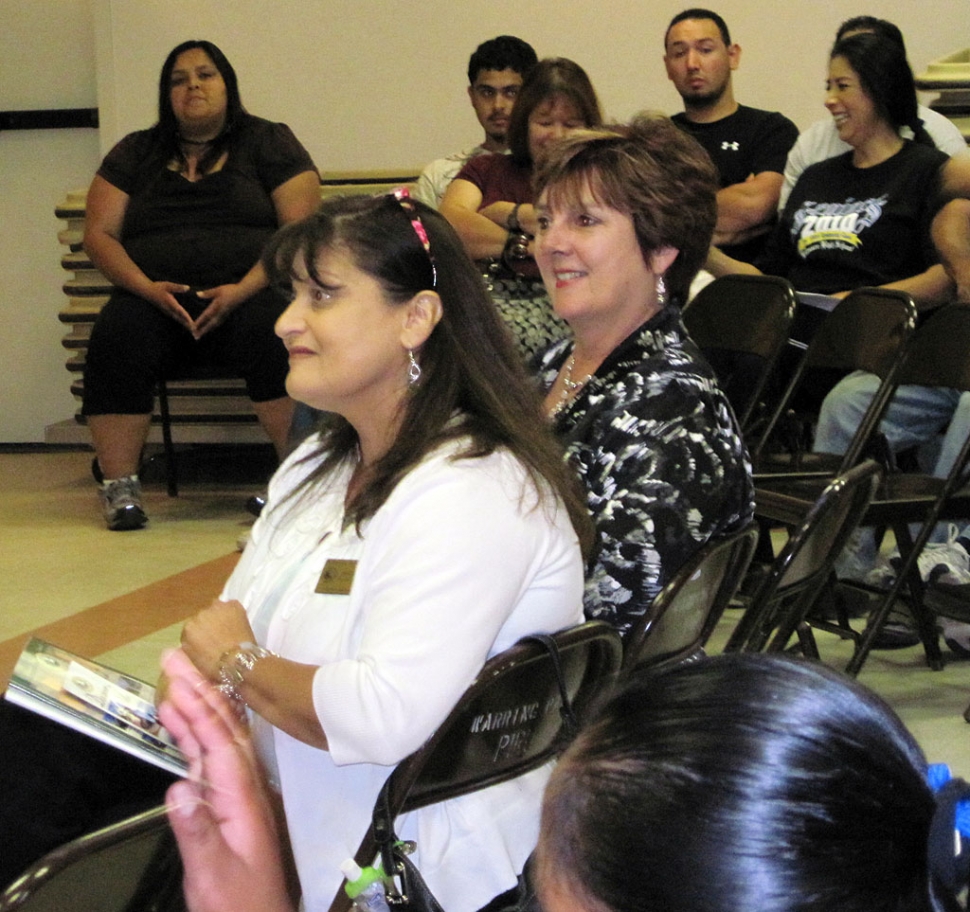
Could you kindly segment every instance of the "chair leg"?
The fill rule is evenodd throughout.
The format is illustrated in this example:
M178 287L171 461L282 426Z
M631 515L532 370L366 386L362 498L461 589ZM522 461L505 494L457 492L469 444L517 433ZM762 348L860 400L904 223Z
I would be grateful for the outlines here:
M934 621L923 600L923 583L920 577L911 535L907 524L901 523L894 530L903 563L896 580L886 595L872 613L861 637L857 642L855 652L846 667L846 673L854 676L858 675L872 647L876 637L886 621L896 599L900 597L903 587L907 586L910 597L910 605L924 649L928 666L933 670L940 670L945 666Z
M909 607L916 623L918 634L923 645L929 667L934 670L941 670L944 666L944 660L939 647L939 636L936 629L935 618L925 604L925 585L920 574L917 560L911 560L906 580L909 597ZM900 549L900 555L907 556L907 549L912 552L914 544L908 525L902 524L894 530Z
M797 627L796 632L799 645L804 656L813 660L820 661L820 655L811 625L803 620Z
M178 497L177 462L171 431L171 421L166 381L163 379L158 382L158 396L160 419L166 468L167 492L170 497Z

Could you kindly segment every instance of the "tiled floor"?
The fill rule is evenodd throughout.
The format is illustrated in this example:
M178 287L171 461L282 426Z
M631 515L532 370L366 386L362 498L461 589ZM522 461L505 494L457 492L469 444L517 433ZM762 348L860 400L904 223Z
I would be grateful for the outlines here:
M90 454L82 452L46 452L32 454L0 453L0 643L22 637L35 628L67 617L83 626L96 616L85 609L234 551L236 539L250 523L243 504L256 487L240 484L184 483L180 498L168 499L161 483L147 487L146 508L152 521L144 531L111 534L103 526L89 469ZM953 659L942 672L928 670L919 647L894 652L872 654L859 679L882 695L895 707L923 745L931 760L948 762L958 774L970 779L970 728L960 715L970 700L970 662ZM114 627L105 639L124 644L98 653L103 660L149 680L155 676L159 650L178 641L178 623L128 639ZM848 644L824 636L819 643L825 661L842 668L849 657ZM714 651L723 643L737 616L728 613L711 644ZM184 596L186 608L201 607L200 595L187 584ZM120 626L133 619L117 618L110 623Z

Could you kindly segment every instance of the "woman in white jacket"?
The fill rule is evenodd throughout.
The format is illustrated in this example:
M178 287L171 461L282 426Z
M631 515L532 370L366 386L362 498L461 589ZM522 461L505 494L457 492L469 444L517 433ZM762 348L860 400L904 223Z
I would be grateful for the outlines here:
M379 198L344 198L326 203L315 215L280 232L264 257L268 274L292 287L292 301L276 325L289 354L288 394L325 413L323 425L286 460L270 486L269 503L220 599L186 624L182 647L197 669L248 709L259 755L282 799L306 909L325 911L341 883L340 862L351 856L365 831L377 792L393 766L421 745L443 720L487 659L529 633L558 629L582 621L582 547L589 540L587 515L579 487L540 415L538 399L461 243L441 216L400 192ZM513 885L536 838L539 802L547 770L415 813L402 824L402 837L416 839L422 872L449 912L472 912ZM466 866L472 857L481 861L472 879Z

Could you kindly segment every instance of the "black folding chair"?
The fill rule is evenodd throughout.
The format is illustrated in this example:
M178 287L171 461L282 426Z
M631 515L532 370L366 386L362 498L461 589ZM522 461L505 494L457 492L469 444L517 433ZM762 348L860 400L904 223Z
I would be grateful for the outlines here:
M796 303L793 289L787 281L779 277L735 275L718 278L703 288L685 307L683 317L686 329L710 363L737 416L742 431L747 431L755 418L757 407L778 357L787 341Z
M516 777L537 768L559 755L572 733L562 711L562 688L577 717L581 719L601 690L612 683L622 664L622 645L617 631L605 622L593 621L550 635L553 649L529 637L488 661L477 678L429 741L395 768L375 809L375 820L359 847L355 860L362 866L371 864L395 818L405 812L467 794ZM331 912L347 912L350 901L341 888L331 904ZM488 720L513 719L515 724L485 724Z
M939 669L944 665L934 620L924 601L924 586L916 560L938 521L970 518L970 489L964 485L970 453L969 437L945 480L923 474L894 472L887 474L861 520L862 525L893 528L902 563L895 581L870 613L867 626L860 634L843 624L836 626L814 623L855 641L855 651L845 671L858 674L896 599L904 595L915 620L930 668ZM954 305L942 307L914 333L896 377L897 383L970 391L970 308ZM756 492L759 514L771 519L787 515L811 502L822 483L817 479L788 479L760 479ZM920 525L915 537L911 534L910 524Z
M815 334L751 452L756 481L761 475L782 473L813 474L830 477L847 471L872 452L880 421L896 387L896 379L906 347L916 327L917 309L910 296L902 292L877 288L860 288L853 291L828 314ZM816 420L820 396L846 375L859 370L877 374L881 382L845 454L814 453L808 450L809 430ZM778 452L771 450L781 440L788 442L788 451ZM806 389L813 390L806 412L803 393Z
M75 840L53 851L35 863L0 895L0 912L174 912L185 912L182 888L182 867L174 837L168 825L165 809L161 807L141 814Z
M159 421L162 433L167 492L170 497L178 497L178 459L172 433L173 420L169 402L170 390L169 383L181 381L179 392L193 396L219 397L227 400L245 393L238 375L214 365L198 364L185 366L173 376L159 379L157 386ZM232 421L249 424L257 420L253 412L226 412L218 420L225 422ZM201 413L197 415L181 416L180 420L213 421L213 415Z
M808 614L833 581L832 569L837 556L858 524L874 494L884 471L874 460L868 460L827 482L815 500L806 508L802 499L792 499L786 504L785 496L756 488L756 515L765 515L788 526L791 530L788 539L749 598L743 615L727 641L724 651L781 651L787 649L792 636L799 630L802 651L817 659L818 652L803 625Z
M758 534L757 524L752 523L739 531L710 540L697 554L680 569L655 599L644 616L628 631L624 643L624 672L675 664L702 655L704 647L745 574L754 555Z

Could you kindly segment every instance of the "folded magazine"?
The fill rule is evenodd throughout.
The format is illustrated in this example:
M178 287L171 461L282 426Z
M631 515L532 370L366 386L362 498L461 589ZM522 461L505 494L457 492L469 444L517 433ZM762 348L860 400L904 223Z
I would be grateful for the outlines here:
M155 688L148 683L89 659L81 657L40 639L32 637L19 657L6 691L6 698L13 703L133 755L177 775L185 775L187 763L169 734L158 721L154 702Z

